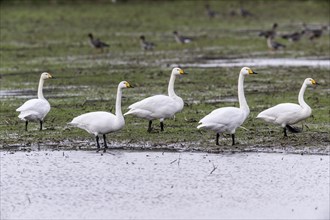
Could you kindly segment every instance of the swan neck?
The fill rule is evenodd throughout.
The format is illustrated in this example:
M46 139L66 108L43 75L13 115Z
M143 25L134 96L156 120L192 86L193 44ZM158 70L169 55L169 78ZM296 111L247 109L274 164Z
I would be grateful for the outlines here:
M40 78L38 88L38 99L45 99L43 95L43 89L44 79Z
M115 114L117 117L121 117L119 116L124 117L122 116L121 105L122 93L122 89L118 86L117 92L116 103L116 107Z
M304 94L307 87L307 86L304 82L300 90L298 97L298 101L299 105L303 107L303 108L307 106L308 106L306 102L304 100Z
M244 78L245 78L243 74L241 74L239 75L238 84L238 97L240 108L241 109L248 113L250 112L248 111L250 111L245 97L244 90Z
M168 86L168 95L171 97L175 97L177 96L175 92L174 91L174 86L175 78L176 78L175 74L171 74L171 75Z

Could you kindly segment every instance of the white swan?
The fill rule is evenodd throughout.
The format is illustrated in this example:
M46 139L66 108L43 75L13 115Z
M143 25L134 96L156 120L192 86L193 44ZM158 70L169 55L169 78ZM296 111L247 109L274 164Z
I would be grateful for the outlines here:
M28 121L39 121L40 123L40 130L42 130L42 128L43 120L50 110L50 105L43 95L43 88L44 80L51 78L53 78L50 73L45 72L41 74L39 82L38 91L38 99L33 99L26 101L23 105L16 109L16 111L20 112L19 116L18 117L22 120L26 121L25 127L25 131L27 131Z
M216 145L219 145L219 139L220 133L229 132L232 136L232 145L235 145L235 132L238 127L245 121L248 116L250 111L244 95L244 88L243 84L244 80L244 77L250 74L257 74L248 67L243 67L240 72L238 80L238 97L240 108L232 107L227 107L219 108L213 111L207 115L199 121L200 125L196 127L199 129L203 128L215 131L216 133Z
M291 103L285 103L279 104L275 106L265 110L258 114L257 118L259 118L271 123L279 125L284 128L284 136L288 136L286 130L288 129L293 132L298 132L298 130L290 126L299 122L307 118L311 115L312 110L311 109L304 100L304 93L308 85L315 85L318 83L311 78L306 78L303 83L299 93L298 98L299 105Z
M103 135L104 145L104 153L107 147L106 138L106 134L117 131L123 128L125 124L124 118L122 114L121 108L122 88L133 88L127 81L123 81L119 83L117 90L116 105L115 111L115 115L111 113L102 111L92 112L83 114L74 118L69 124L74 126L85 130L89 133L94 135L96 137L96 141L98 152L100 148L98 135Z
M157 95L146 98L140 101L133 104L128 107L129 111L123 115L127 115L131 114L136 116L142 118L149 120L148 132L151 132L152 128L151 129L152 120L160 119L161 132L164 130L164 125L163 123L164 119L174 117L175 113L179 112L183 109L184 103L182 99L174 93L174 87L175 77L183 74L187 74L181 69L177 67L173 68L168 86L168 95Z

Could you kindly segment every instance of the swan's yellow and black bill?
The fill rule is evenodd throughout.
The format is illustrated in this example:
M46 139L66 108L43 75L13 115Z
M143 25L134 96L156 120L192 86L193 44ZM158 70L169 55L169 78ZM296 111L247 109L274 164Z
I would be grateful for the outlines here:
M56 77L53 77L49 72L48 74L48 78L54 79Z
M126 82L125 83L126 88L134 88L130 83Z
M312 78L311 83L314 85L321 85L313 79Z
M251 74L258 74L258 73L253 71L250 69L248 69L248 73Z
M180 75L184 75L188 74L188 73L181 69L179 71Z

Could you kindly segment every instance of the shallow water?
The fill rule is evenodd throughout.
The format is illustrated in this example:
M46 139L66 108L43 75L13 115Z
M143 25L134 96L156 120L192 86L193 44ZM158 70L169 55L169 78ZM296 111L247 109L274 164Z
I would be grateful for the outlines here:
M320 68L330 68L330 60L328 59L320 60L322 59L306 59L298 58L300 59L286 58L260 58L246 59L219 59L205 60L199 63L185 64L181 66L194 67L210 68L217 67L233 67L252 66L250 67L257 66L272 66L293 67L302 67L307 66L305 67Z
M33 151L31 152L1 152L1 219L108 219L112 218L121 219L222 219L259 219L269 218L274 219L329 219L329 156L310 155L277 154L253 153L223 154L151 152L112 151L103 155L90 151Z

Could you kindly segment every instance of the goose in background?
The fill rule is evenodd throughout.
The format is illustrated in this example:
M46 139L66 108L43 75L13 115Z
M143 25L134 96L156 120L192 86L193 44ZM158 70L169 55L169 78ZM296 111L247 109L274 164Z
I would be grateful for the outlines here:
M94 39L94 38L91 32L90 34L89 32L88 36L90 41L90 45L94 48L98 49L102 49L106 47L108 47L110 46L106 43L105 43L98 39Z
M219 13L211 9L210 5L209 4L205 4L205 7L206 15L211 19L217 16L218 14L219 16Z
M191 43L193 39L189 37L185 37L180 35L177 31L173 31L174 36L177 43L182 44Z
M287 129L292 132L296 133L300 131L290 125L292 125L297 123L307 118L312 114L312 110L304 100L304 94L307 87L308 86L319 84L311 78L306 78L303 83L298 96L298 103L300 104L286 103L279 104L275 106L260 112L256 118L262 119L267 122L279 125L283 128L284 136L287 137Z
M219 138L221 133L227 132L231 134L232 138L232 145L235 145L235 135L236 129L242 125L248 116L250 112L250 110L245 97L244 92L244 78L251 74L258 74L247 67L243 67L239 73L238 84L238 97L240 108L234 107L227 107L219 108L214 110L199 121L198 129L202 129L200 128L211 130L216 132L216 145L219 145Z
M273 37L269 36L267 39L267 45L270 50L275 50L282 49L286 47L284 44L279 43L275 41L274 41Z
M274 38L276 36L277 32L278 24L276 23L274 23L271 30L263 31L259 32L259 35L257 35L263 37L267 38L271 37Z
M292 42L296 42L300 40L305 33L305 30L303 30L303 31L291 33L292 34L285 34L281 35L282 38L288 40Z
M40 123L40 131L42 130L43 122L44 119L50 110L51 108L49 102L44 98L43 93L43 89L44 81L48 79L53 78L51 74L46 72L43 72L40 77L38 88L38 98L36 99L31 99L25 102L23 105L16 109L16 111L20 112L19 116L18 116L21 120L25 121L25 131L27 131L28 123L30 121L39 121Z
M97 152L100 150L99 135L103 135L104 147L104 153L108 147L106 140L106 134L114 132L121 130L125 126L125 121L121 109L122 89L127 88L133 88L127 81L123 81L119 83L117 89L117 93L115 111L115 115L109 112L101 111L92 112L83 114L74 118L69 124L76 127L80 128L95 136L97 148Z
M303 26L305 34L309 40L314 41L312 40L320 38L323 34L323 33L327 28L326 26L322 26L321 28L316 29L312 29L308 27L304 22L303 25Z
M253 15L251 12L246 9L242 7L240 7L239 12L239 14L243 17L252 17Z
M151 42L146 41L145 36L141 35L143 36L140 36L140 45L142 49L146 51L147 50L153 50L155 46L155 44Z

